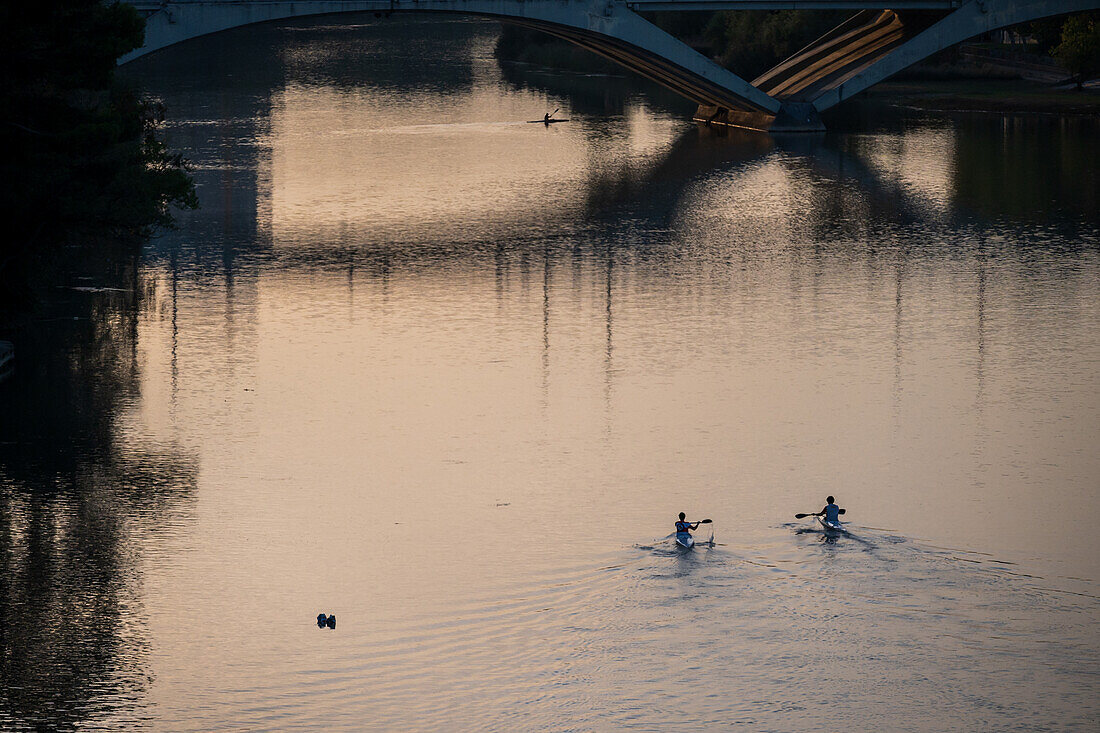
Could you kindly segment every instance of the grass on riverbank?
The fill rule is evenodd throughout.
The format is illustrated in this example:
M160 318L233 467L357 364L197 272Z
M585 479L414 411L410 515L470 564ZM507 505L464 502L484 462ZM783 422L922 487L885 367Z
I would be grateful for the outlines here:
M1067 114L1100 115L1100 90L1094 87L1079 91L1069 88L1056 88L1024 80L984 79L926 80L928 79L890 81L879 84L867 91L867 97L915 108L945 111L1040 112Z

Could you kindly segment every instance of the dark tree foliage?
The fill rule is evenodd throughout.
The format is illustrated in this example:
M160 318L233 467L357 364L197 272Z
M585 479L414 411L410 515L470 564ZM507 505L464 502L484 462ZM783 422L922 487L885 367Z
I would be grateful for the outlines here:
M667 12L646 14L646 18L665 31L713 57L716 61L747 79L751 79L802 48L834 27L851 15L851 11L783 11L688 12L684 13ZM506 24L494 52L498 58L524 61L571 69L615 68L614 63L600 60L595 55L581 51L571 52L569 43L542 33L511 27Z
M1052 54L1074 75L1078 89L1082 88L1084 82L1100 72L1100 14L1089 14L1085 13L1067 18L1061 30L1061 42L1052 50Z
M493 50L496 58L509 61L516 61L565 70L589 72L622 73L622 68L614 62L580 47L540 31L524 28L506 23L502 23L502 31Z
M0 302L20 299L20 290L25 290L28 271L74 237L146 233L151 227L171 225L170 206L194 208L198 202L184 160L168 152L157 134L164 108L116 82L114 72L118 57L143 43L144 21L131 5L93 0L51 0L47 2L13 2L0 5L0 143L5 153L0 159L0 187L6 233L0 251Z
M851 11L822 11L782 10L778 11L730 11L716 13L706 29L705 34L714 55L721 64L746 79L752 79L798 51L845 20Z
M1048 55L1051 51L1061 41L1061 31L1064 20L1063 16L1040 19L1014 28L1022 35L1027 36L1034 40L1033 49L1037 54Z

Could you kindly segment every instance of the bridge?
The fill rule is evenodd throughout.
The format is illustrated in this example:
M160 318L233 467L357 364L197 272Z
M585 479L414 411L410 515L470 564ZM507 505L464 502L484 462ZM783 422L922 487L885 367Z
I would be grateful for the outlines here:
M1100 0L243 0L130 0L147 18L145 45L122 58L120 63L189 39L249 24L309 16L345 13L446 12L488 17L548 33L613 60L699 104L695 120L777 132L824 130L819 114L937 52L986 32L1045 17L1100 8ZM639 13L657 11L748 10L754 9L852 9L854 16L750 82L725 69L643 18Z

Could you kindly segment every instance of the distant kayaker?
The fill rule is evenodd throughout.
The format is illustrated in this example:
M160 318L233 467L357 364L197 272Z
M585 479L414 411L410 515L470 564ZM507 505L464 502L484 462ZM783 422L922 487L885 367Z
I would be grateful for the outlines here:
M827 504L822 510L813 516L823 517L828 522L832 524L839 524L839 515L845 513L844 509L839 508L836 504L833 496L828 496L826 500Z
M551 119L551 113L545 113L544 116L544 123L549 123Z
M690 523L686 521L686 516L684 512L679 513L679 521L675 522L676 534L679 535L690 535L690 531L696 530L701 522Z

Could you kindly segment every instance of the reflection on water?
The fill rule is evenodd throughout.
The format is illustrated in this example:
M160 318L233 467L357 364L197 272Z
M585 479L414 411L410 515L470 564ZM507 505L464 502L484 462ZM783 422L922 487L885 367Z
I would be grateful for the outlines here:
M425 18L341 26L262 27L199 40L126 67L164 97L173 114L172 142L196 162L202 209L147 247L141 270L96 282L130 292L92 294L72 308L83 319L41 331L40 367L5 385L3 494L4 726L96 725L177 729L723 729L1089 729L1098 714L1097 485L1100 233L1096 226L1095 123L886 117L860 132L774 138L689 125L673 101L628 79L555 74L492 60L495 25ZM849 509L851 533L831 538L790 520L831 493ZM714 518L715 546L680 552L665 536L677 511ZM557 107L573 121L549 128L525 122ZM318 633L319 612L339 615L339 628ZM21 622L47 609L51 624Z
M138 320L147 286L138 273L136 252L106 246L95 254L76 252L71 257L86 264L72 269L82 273L36 321L17 335L19 364L17 374L0 388L4 416L0 423L0 679L0 728L21 724L40 729L65 729L103 718L132 722L140 718L151 678L147 632L142 621L140 554L182 510L196 478L192 459L169 442L158 442L128 423L133 403L140 395L140 369L137 356ZM92 257L103 261L87 267Z

